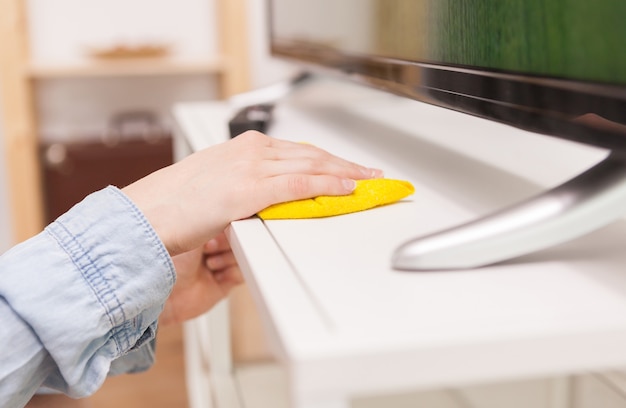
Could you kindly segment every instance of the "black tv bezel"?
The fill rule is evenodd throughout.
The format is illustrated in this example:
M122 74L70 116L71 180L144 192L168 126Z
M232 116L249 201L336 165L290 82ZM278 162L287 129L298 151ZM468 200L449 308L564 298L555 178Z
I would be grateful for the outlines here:
M307 70L338 75L383 90L424 102L507 124L526 130L611 150L618 154L626 154L626 86L526 74L483 68L402 60L384 56L351 54L332 48L279 40L273 34L271 0L268 0L268 30L271 55L303 65Z

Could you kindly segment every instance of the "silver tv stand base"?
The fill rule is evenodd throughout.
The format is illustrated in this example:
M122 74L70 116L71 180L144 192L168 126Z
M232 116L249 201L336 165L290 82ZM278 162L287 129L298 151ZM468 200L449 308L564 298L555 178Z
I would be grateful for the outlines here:
M572 179L539 195L479 219L429 235L413 239L401 245L393 254L392 263L394 268L404 270L434 270L474 268L495 263L540 250L578 237L615 221L626 213L626 158L611 153L604 160Z

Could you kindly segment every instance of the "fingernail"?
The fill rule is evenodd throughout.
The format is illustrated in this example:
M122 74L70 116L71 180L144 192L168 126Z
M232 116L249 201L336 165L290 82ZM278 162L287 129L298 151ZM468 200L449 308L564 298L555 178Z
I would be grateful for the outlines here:
M371 169L371 177L374 178L380 178L384 177L384 173L382 170L378 169Z
M216 282L220 283L224 281L226 277L226 273L222 270L214 272L213 271L213 276Z
M222 256L220 255L212 255L207 257L205 262L208 269L213 271L222 269L224 265L224 261Z
M367 178L379 178L383 177L383 171L378 169L370 168L363 168L361 171L363 175Z
M211 252L216 251L218 248L218 243L216 239L211 239L205 243L205 250Z
M351 179L344 179L343 178L342 183L345 189L351 192L355 190L356 186L356 181L355 181Z

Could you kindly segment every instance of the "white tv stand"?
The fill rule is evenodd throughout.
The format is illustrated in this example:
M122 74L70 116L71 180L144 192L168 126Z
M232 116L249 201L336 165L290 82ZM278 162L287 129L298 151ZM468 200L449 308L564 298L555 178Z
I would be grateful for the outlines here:
M359 163L384 169L388 177L410 180L416 186L416 194L394 205L328 219L262 221L256 218L234 222L227 232L257 304L276 356L284 370L291 407L348 407L353 397L406 391L457 388L476 384L532 378L565 378L569 375L626 366L626 250L626 224L621 220L573 241L488 267L457 271L400 272L392 267L391 258L395 248L409 239L463 223L556 186L605 159L607 152L531 133L481 119L343 83L321 80L305 84L279 103L269 135L314 144ZM179 156L225 140L233 107L224 102L179 105L175 110ZM228 356L225 308L223 304L211 314L190 325L196 336L199 328L213 334L201 354L210 355L212 383L220 388L213 401L236 401L234 386L227 380L233 369ZM556 408L570 407L571 389L558 379L541 406ZM191 383L201 377L191 373Z

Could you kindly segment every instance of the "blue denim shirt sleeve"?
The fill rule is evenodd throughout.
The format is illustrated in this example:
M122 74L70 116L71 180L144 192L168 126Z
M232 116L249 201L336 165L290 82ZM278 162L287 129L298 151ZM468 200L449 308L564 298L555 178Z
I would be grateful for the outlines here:
M50 387L74 397L88 396L100 387L109 372L133 371L147 368L153 361L153 343L158 317L175 281L175 273L172 261L162 243L139 209L116 187L108 187L89 196L47 227L43 232L6 252L0 258L0 406L23 406L40 386Z

